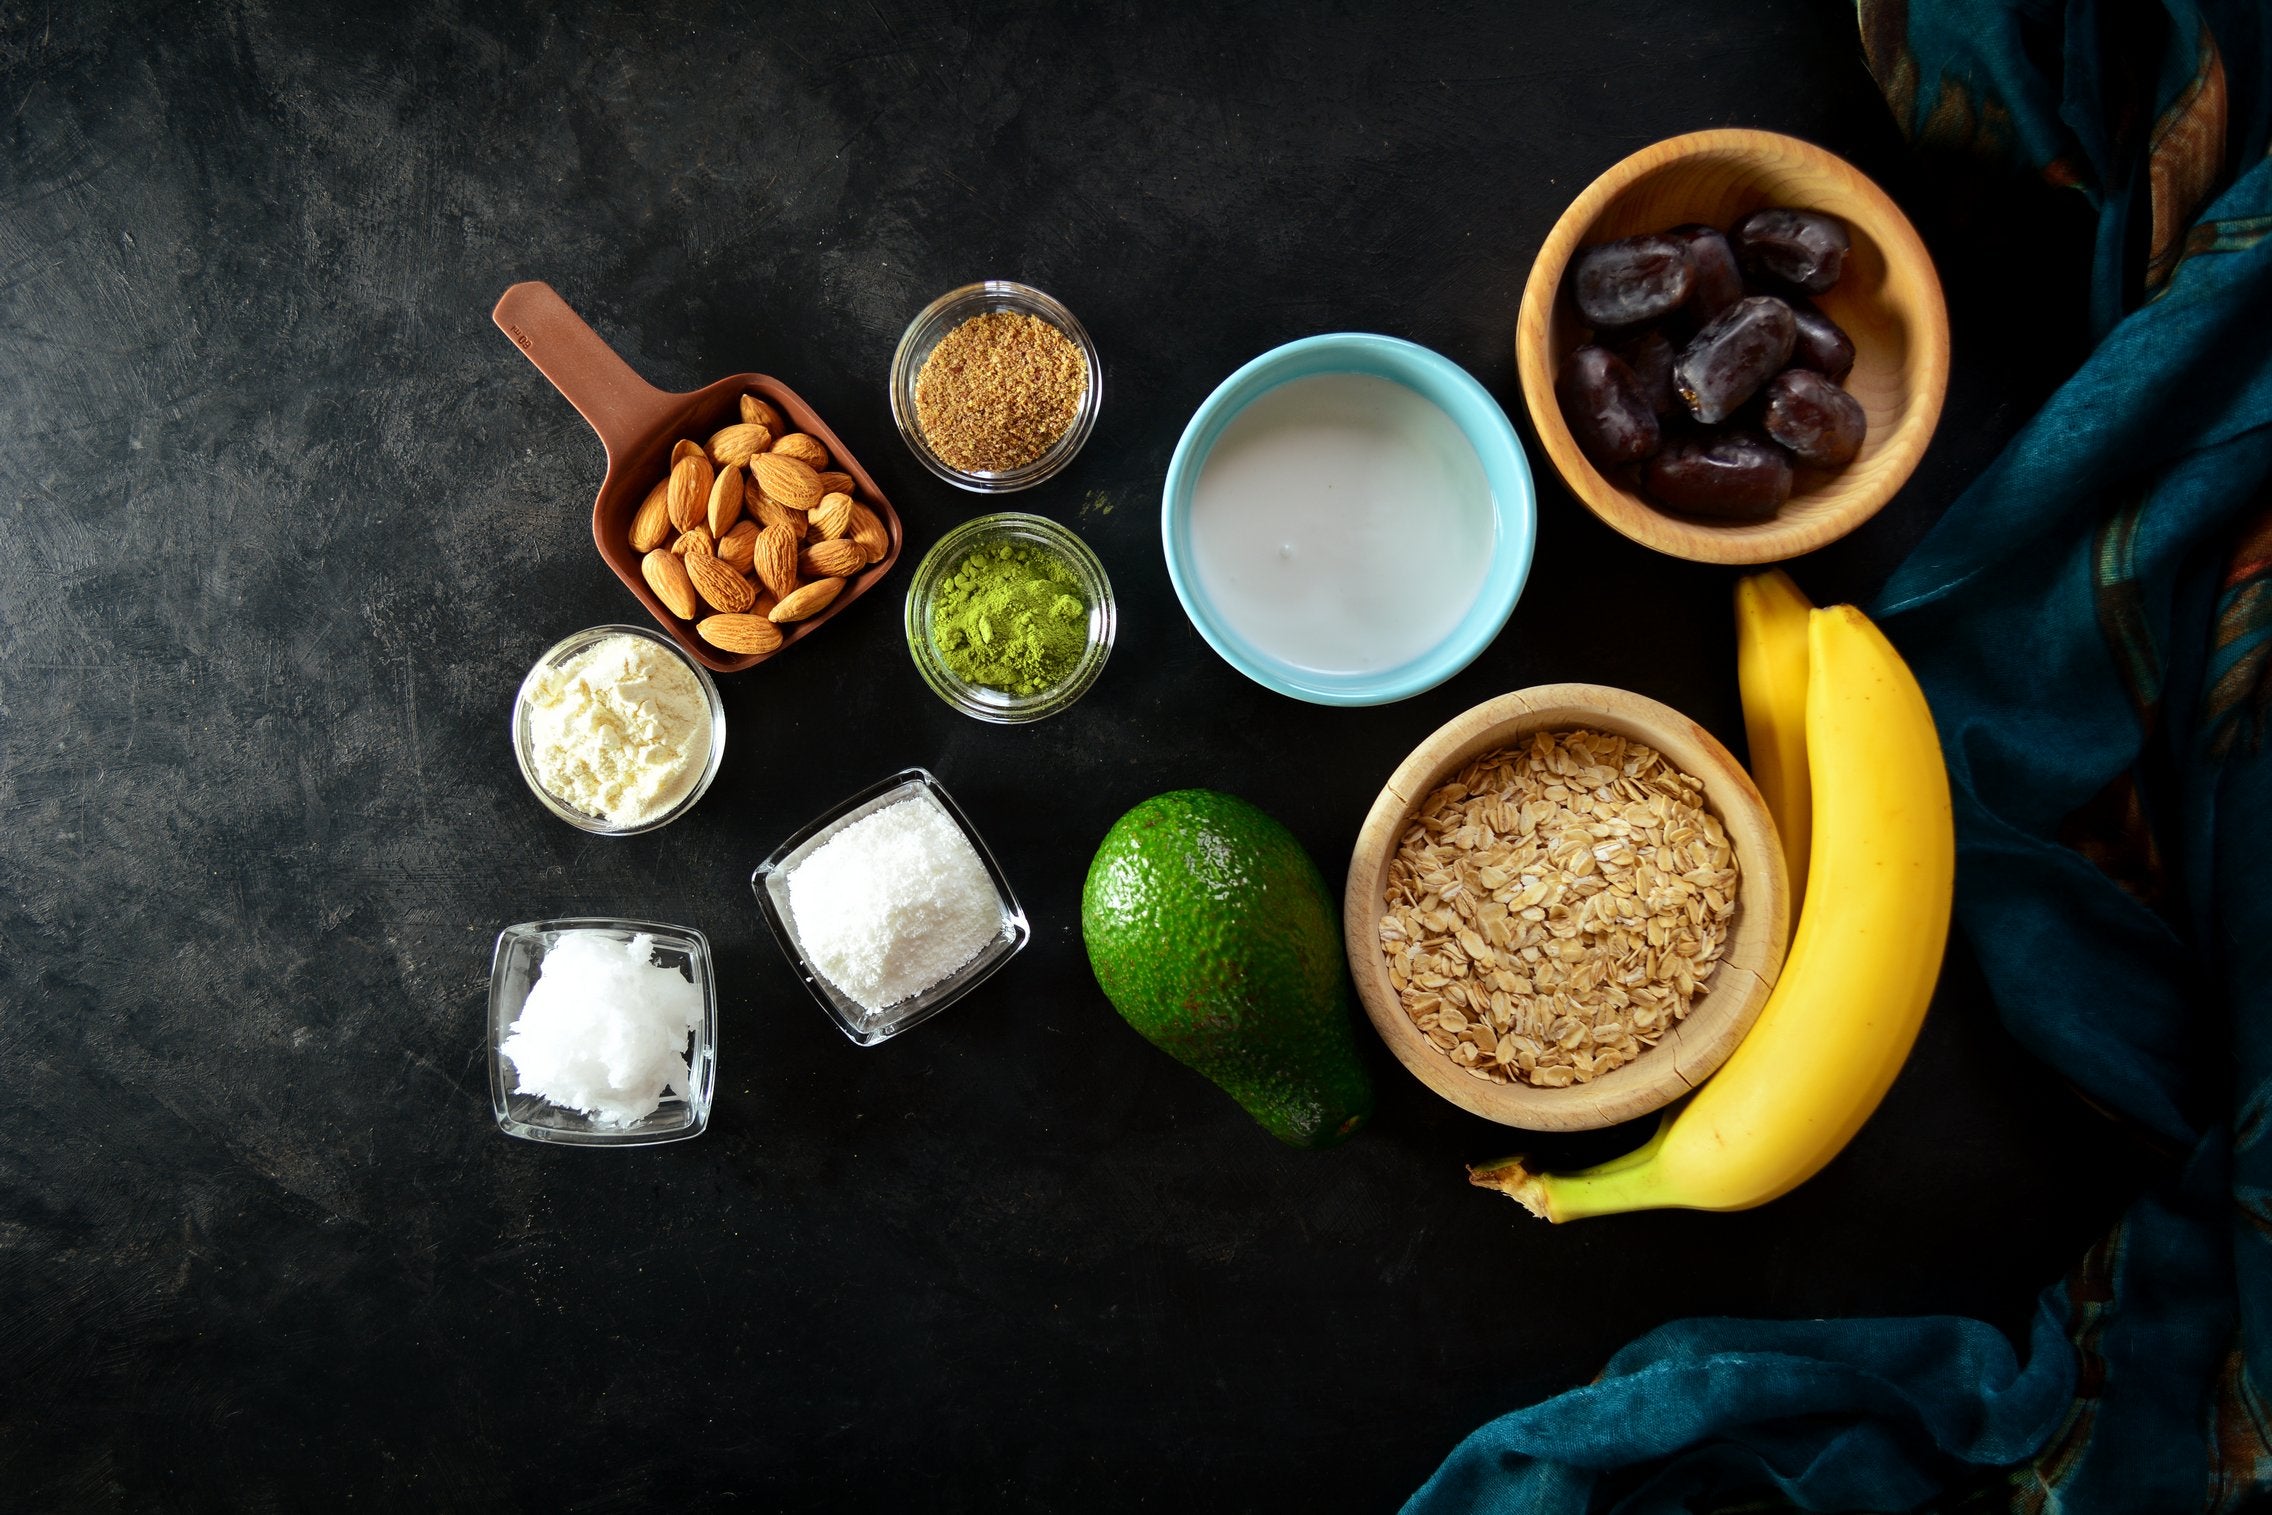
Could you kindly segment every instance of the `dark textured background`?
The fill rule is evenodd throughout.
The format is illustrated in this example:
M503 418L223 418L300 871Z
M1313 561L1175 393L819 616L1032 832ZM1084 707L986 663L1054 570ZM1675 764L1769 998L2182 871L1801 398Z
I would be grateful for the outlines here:
M1209 654L1173 603L1157 548L1157 488L1183 420L1223 374L1270 344L1335 327L1384 330L1451 354L1521 416L1510 343L1519 289L1543 233L1587 178L1651 139L1715 123L1793 130L1846 153L1912 209L1949 278L1958 362L1947 422L1923 469L1891 511L1797 572L1817 595L1866 594L2059 376L2080 336L2076 208L2024 193L1964 220L1891 132L1842 7L1801 1L1263 8L1202 20L1169 7L68 4L0 0L0 1339L0 1502L13 1509L632 1508L1387 1508L1490 1414L1584 1380L1636 1332L1685 1313L1975 1312L2009 1329L2125 1198L2128 1148L2003 1036L1960 949L1914 1062L1848 1156L1792 1198L1747 1216L1645 1215L1552 1230L1464 1184L1460 1166L1522 1144L1432 1098L1381 1055L1374 1130L1325 1156L1281 1150L1218 1093L1136 1039L1094 990L1077 939L1077 889L1094 842L1125 806L1164 787L1218 785L1270 808L1333 874L1393 762L1442 719L1491 694L1546 679L1596 679L1667 699L1739 743L1727 573L1654 558L1598 525L1547 475L1532 585L1496 647L1451 684L1397 707L1323 711L1264 694ZM797 386L880 476L918 553L974 504L920 471L892 432L883 379L901 326L944 287L984 275L1030 279L1075 308L1106 355L1102 423L1072 470L1017 502L1076 524L1105 559L1124 606L1119 651L1080 707L1032 729L983 728L934 700L907 662L891 584L782 662L726 682L732 734L720 782L690 819L633 841L585 838L544 815L515 774L504 725L520 674L560 634L638 613L588 541L599 448L486 314L509 281L547 278L642 372L669 388L758 367ZM822 804L910 762L936 769L991 840L1036 920L1034 945L983 992L901 1042L855 1050L804 996L751 908L751 866ZM636 1153L543 1150L494 1131L482 1076L489 944L506 922L575 912L658 916L710 933L724 998L721 1096L702 1141Z

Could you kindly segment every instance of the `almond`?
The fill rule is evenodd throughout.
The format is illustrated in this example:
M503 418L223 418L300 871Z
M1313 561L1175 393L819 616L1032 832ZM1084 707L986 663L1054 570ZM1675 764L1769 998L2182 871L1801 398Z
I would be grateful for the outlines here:
M787 428L782 416L775 408L755 395L745 393L740 400L740 414L743 423L763 426L776 435L783 433Z
M810 578L846 577L866 566L867 560L864 551L858 543L848 540L823 540L808 546L800 555L799 565L802 572Z
M761 587L757 591L756 598L748 613L760 617L769 617L772 610L778 602L777 597L768 590Z
M688 439L682 439L676 443L670 457L670 464L673 468L681 460L687 457L699 457L706 456L705 450L697 443Z
M871 564L881 562L891 549L889 532L877 515L866 506L855 502L851 509L850 538L864 549Z
M831 577L815 580L782 597L769 613L769 619L778 624L792 623L809 617L824 609L836 599L844 587L844 579Z
M677 459L670 473L667 510L672 524L683 532L703 519L714 478L714 471L706 456L699 453Z
M661 546L670 534L671 526L667 508L668 478L656 484L636 512L628 534L633 550L643 553Z
M722 538L740 516L744 501L743 474L738 466L728 464L717 475L708 496L707 509L707 524L713 538Z
M718 611L732 613L745 611L754 599L754 590L742 576L715 556L704 554L689 554L685 559L685 566L694 589L706 603Z
M754 545L759 529L757 522L745 519L731 528L724 536L717 539L716 554L720 559L739 572L748 573L752 568Z
M690 619L698 612L697 597L682 558L669 552L657 550L648 552L642 560L642 574L651 589L672 613L683 619Z
M850 474L841 471L824 469L819 472L818 477L825 493L842 493L849 496L855 493L855 482Z
M754 455L749 464L753 476L763 494L791 510L808 511L818 504L822 495L817 475L810 463L775 451Z
M832 492L824 495L810 515L810 523L815 533L824 538L842 538L849 534L854 502L847 493Z
M778 650L784 639L780 629L762 615L751 613L728 613L709 616L698 623L695 629L704 640L724 651L742 654L764 655Z
M670 548L673 553L683 557L688 555L713 556L716 550L715 542L706 528L698 524L680 535Z
M770 429L761 424L743 423L726 427L714 434L708 443L708 455L719 468L739 466L756 453L767 450L773 435Z
M792 510L759 492L752 491L745 500L751 513L762 526L782 525L801 542L809 533L808 517L802 512Z
M770 525L758 534L753 547L753 573L777 597L787 598L797 586L797 540L785 526Z
M831 460L826 448L819 440L803 432L792 432L775 440L768 451L774 454L799 459L816 470L828 467Z

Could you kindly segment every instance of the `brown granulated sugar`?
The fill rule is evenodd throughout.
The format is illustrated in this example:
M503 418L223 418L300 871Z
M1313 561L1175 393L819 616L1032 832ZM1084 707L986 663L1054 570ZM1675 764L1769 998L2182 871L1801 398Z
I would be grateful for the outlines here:
M1089 382L1085 354L1063 331L1035 314L994 310L971 317L948 332L925 359L915 383L915 413L924 438L941 460L960 472L1003 472L1018 469L1044 454L1074 423Z

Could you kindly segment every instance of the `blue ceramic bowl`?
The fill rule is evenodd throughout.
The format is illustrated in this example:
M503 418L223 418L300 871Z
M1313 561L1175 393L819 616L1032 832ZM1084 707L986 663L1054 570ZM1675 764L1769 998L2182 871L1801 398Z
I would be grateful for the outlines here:
M1536 526L1536 498L1526 455L1505 412L1479 382L1458 365L1430 349L1399 339L1368 333L1331 333L1301 339L1266 352L1232 374L1199 407L1179 441L1166 476L1162 520L1166 563L1176 594L1195 627L1214 650L1247 677L1281 694L1317 704L1353 706L1395 702L1430 689L1465 668L1489 645L1505 624L1523 588L1532 558ZM1391 669L1333 675L1292 666L1257 649L1228 626L1208 601L1195 570L1189 527L1191 495L1210 452L1230 422L1254 399L1286 382L1327 373L1361 373L1399 383L1431 401L1453 421L1475 449L1490 489L1495 526L1492 560L1472 607L1454 632L1424 655Z

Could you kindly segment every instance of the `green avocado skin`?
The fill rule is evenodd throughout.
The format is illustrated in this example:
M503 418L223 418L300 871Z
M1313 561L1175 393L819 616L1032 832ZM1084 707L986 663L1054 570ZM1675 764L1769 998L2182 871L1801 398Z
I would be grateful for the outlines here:
M1295 1148L1329 1147L1356 1131L1372 1113L1374 1095L1356 1043L1338 912L1314 863L1287 829L1252 804L1222 793L1195 789L1164 793L1139 804L1113 824L1091 864L1083 894L1082 931L1094 974L1114 1008L1143 1036L1232 1095L1270 1133Z

